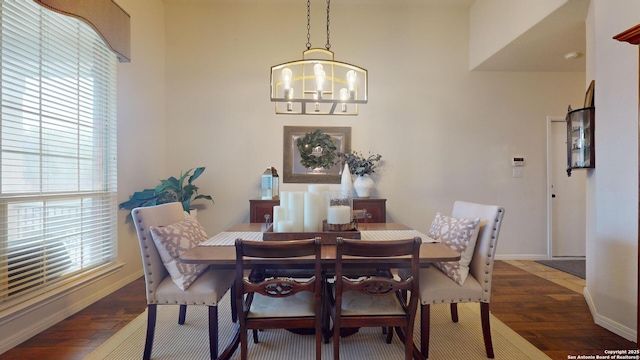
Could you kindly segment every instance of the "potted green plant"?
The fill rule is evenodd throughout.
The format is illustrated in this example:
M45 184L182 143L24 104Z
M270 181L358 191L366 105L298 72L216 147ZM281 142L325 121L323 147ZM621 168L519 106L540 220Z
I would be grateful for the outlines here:
M345 162L348 166L351 174L356 175L356 178L353 183L354 190L355 190L359 198L368 198L374 185L373 179L371 179L370 174L374 173L381 158L381 154L373 154L369 151L369 155L365 157L361 152L356 151L352 151L349 153L344 153L343 155Z
M181 202L184 210L190 213L191 207L191 202L200 199L205 199L213 202L212 196L208 195L198 194L198 187L193 183L204 171L206 167L199 167L194 169L190 169L183 174L178 179L173 176L164 180L160 180L161 183L153 189L146 189L134 193L129 200L119 204L120 209L132 210L137 207L152 206L165 203L174 202Z

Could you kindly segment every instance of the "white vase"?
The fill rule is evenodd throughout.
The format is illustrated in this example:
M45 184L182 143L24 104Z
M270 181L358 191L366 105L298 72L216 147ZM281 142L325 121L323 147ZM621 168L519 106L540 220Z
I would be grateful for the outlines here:
M353 184L352 177L349 169L348 164L345 163L344 169L343 169L341 177L341 193L346 196L347 196L352 194L354 189Z
M366 175L357 176L353 183L353 186L359 198L369 198L372 190L374 187L374 182L369 174L364 174Z

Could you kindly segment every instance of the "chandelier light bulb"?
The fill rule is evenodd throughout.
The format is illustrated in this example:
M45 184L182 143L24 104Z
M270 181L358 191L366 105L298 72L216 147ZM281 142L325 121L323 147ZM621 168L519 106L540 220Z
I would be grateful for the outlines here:
M354 90L357 77L357 73L353 70L349 70L346 75L349 87L350 90Z
M320 65L320 70L316 73L316 77L317 91L318 99L322 99L323 93L322 95L323 89L323 87L325 79L325 73L323 69L322 71L322 65Z
M284 87L285 89L289 89L291 85L292 74L292 70L288 68L284 68L282 71L282 79L284 83Z
M340 99L344 101L348 100L349 94L348 89L346 88L342 88L340 91Z
M281 74L282 76L282 80L284 84L284 98L291 99L293 96L292 92L294 91L291 88L292 70L286 67L282 70Z
M323 65L319 63L318 63L314 65L314 73L317 77L319 73L321 71L323 71Z
M343 102L344 101L348 100L349 96L349 92L347 88L342 88L340 91L340 98ZM341 111L343 112L347 112L347 105L346 103L342 103L341 106Z
M316 74L316 78L317 86L318 90L322 90L325 79L325 72L322 70L321 70Z
M354 100L355 96L355 86L357 78L357 73L353 70L349 70L346 74L348 86L349 88L349 98Z

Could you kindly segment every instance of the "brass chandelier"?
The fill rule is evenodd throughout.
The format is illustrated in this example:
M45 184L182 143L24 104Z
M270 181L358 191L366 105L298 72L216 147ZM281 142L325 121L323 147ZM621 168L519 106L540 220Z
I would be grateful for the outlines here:
M302 59L276 65L271 67L271 101L275 103L275 114L308 115L358 115L358 104L367 104L367 70L354 65L334 60L334 54L330 49L329 32L330 18L330 0L327 0L327 42L324 49L320 48L311 48L310 37L310 0L307 0L307 48L303 53Z

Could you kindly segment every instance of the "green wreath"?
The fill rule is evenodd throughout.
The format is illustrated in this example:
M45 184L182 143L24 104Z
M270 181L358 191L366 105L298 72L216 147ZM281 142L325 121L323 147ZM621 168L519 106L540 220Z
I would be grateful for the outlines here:
M326 134L321 129L317 129L311 133L306 133L304 137L298 138L296 142L301 158L300 163L306 168L314 169L322 167L322 168L329 169L335 165L336 150L337 148L332 137Z

